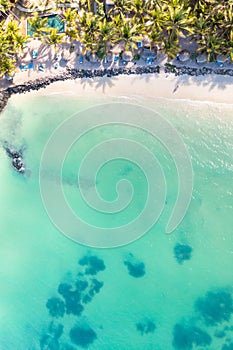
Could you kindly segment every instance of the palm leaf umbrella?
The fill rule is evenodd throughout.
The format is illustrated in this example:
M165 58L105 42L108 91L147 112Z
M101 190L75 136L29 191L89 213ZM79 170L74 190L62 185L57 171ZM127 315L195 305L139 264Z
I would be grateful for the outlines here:
M125 51L122 56L122 59L127 62L129 62L133 60L133 55L131 51Z
M180 58L178 59L182 62L185 62L189 60L190 58L190 52L186 50L185 50L181 51L181 52L178 57Z
M196 62L200 64L208 62L207 61L207 55L205 54L201 54L196 57Z

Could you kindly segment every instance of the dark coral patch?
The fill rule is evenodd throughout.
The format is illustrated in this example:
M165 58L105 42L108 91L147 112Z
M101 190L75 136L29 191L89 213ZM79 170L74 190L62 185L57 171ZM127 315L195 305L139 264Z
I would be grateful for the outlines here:
M65 283L61 283L58 288L58 293L62 295L65 301L65 305L66 313L68 314L72 314L78 316L82 313L84 309L80 302L81 302L81 295L80 291L75 288L74 289L72 285Z
M77 279L75 283L76 287L79 292L82 292L86 290L88 286L88 282L86 280L78 279Z
M57 339L48 334L44 335L43 335L40 340L40 349L43 350L59 350L59 343Z
M65 306L64 301L57 297L53 297L49 299L48 300L46 304L46 308L47 307L51 316L56 317L63 317L65 313Z
M229 321L233 310L233 301L230 293L223 290L221 290L214 292L209 292L202 298L197 299L195 306L196 310L201 314L205 321L207 325L215 325L224 321Z
M72 289L73 288L71 284L64 283L60 283L58 287L58 293L62 295L65 299L67 297Z
M88 294L85 294L82 299L82 302L85 304L90 303L92 301L92 297Z
M73 343L84 348L86 348L91 344L94 342L97 337L95 331L88 326L84 327L78 326L74 326L70 331L70 338Z
M189 260L191 259L192 249L193 248L188 245L182 244L177 243L174 248L174 254L176 259L179 264L182 264L185 260Z
M68 344L63 344L61 345L59 350L76 350L72 345Z
M134 277L137 278L143 277L145 274L145 264L142 262L136 259L133 254L130 253L128 256L127 260L124 261L124 264L127 266L129 274Z
M195 346L206 346L210 345L212 341L211 338L208 333L207 333L199 328L194 326L186 327L180 324L176 324L174 327L173 332L173 345L175 349L186 350L190 350Z
M67 299L66 304L66 313L68 314L72 314L78 316L80 316L84 310L84 308L75 297L73 298Z
M104 261L96 256L84 256L83 258L79 260L79 264L82 266L86 266L85 270L85 274L88 275L95 275L99 272L105 270L106 267L105 266Z
M63 325L59 323L59 324L54 323L56 322L51 322L48 329L50 336L51 334L54 338L59 339L63 333L63 329L64 329Z
M231 344L224 344L222 348L222 350L233 350L233 343L229 343Z
M104 283L101 281L96 280L98 279L91 279L91 282L90 291L92 291L95 293L93 294L99 293L100 289L103 287Z
M152 321L147 319L142 321L141 321L136 324L137 331L138 330L141 334L142 335L152 333L155 331L156 327L155 323Z
M216 330L214 334L215 337L219 338L223 338L227 335L226 334L224 330Z

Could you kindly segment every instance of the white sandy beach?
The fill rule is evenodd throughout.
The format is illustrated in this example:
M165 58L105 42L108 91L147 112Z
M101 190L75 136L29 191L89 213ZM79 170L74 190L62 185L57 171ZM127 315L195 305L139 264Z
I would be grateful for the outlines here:
M191 77L186 75L176 77L170 74L161 73L159 74L154 74L132 75L128 76L124 75L110 78L106 77L100 78L87 78L57 82L50 85L44 89L30 93L41 95L60 93L68 93L79 96L84 94L88 96L95 94L95 96L128 96L146 98L163 98L179 100L187 99L197 101L207 101L211 102L233 104L233 97L232 93L233 81L233 77L212 75L195 77Z
M31 93L38 94L46 94L63 92L80 95L92 95L119 96L129 95L133 97L137 97L179 99L187 99L197 101L212 101L210 102L233 104L232 92L233 82L233 77L213 74L209 75L194 77L186 75L178 76L164 73L164 65L167 61L166 57L162 55L156 60L155 64L160 66L161 70L160 74L129 75L121 75L110 78L106 77L102 78L86 79L86 78L53 83L45 89ZM32 53L35 49L38 53L38 57L34 61L34 69L27 69L27 71L18 70L14 78L14 85L20 84L40 78L50 77L59 74L65 73L67 64L72 68L81 69L88 69L105 68L102 64L96 63L90 63L85 60L81 65L76 53L81 51L77 42L75 52L69 53L69 45L65 44L59 50L66 62L64 65L59 63L58 69L54 69L55 60L54 59L55 53L53 48L43 45L39 40L33 39L28 45L21 63L28 64L32 59ZM203 67L190 60L184 64L191 67ZM42 72L37 69L40 63L45 63L45 70ZM207 66L214 69L217 68L216 63L208 63ZM108 68L117 67L120 63L114 64L115 63L108 64ZM2 81L0 84L0 89L4 89L7 85ZM231 68L231 64L227 63L223 68ZM145 66L145 62L141 61L136 64ZM128 62L127 67L135 64L132 62ZM174 61L175 65L184 65Z

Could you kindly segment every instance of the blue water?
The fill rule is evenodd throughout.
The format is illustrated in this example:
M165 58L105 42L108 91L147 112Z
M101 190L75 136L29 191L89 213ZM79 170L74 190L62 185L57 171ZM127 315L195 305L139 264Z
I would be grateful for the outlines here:
M47 28L56 28L58 29L58 33L64 33L65 29L65 23L61 21L61 18L57 15L51 15L47 16L43 16L43 18L47 18ZM31 27L29 23L27 21L27 33L28 35L33 36L34 32Z
M233 237L232 233L233 221L232 211L233 203L233 106L183 101L155 100L142 100L137 102L158 112L175 127L184 141L191 157L194 177L192 199L188 210L182 222L171 235L165 234L165 227L176 199L178 182L175 166L167 150L148 133L118 126L114 128L104 127L87 134L73 146L66 158L63 171L63 189L71 208L90 224L110 227L124 224L139 214L146 201L147 181L142 169L129 160L120 159L110 162L101 169L96 179L97 187L101 196L110 201L116 198L115 184L124 177L133 184L135 197L129 207L115 217L98 213L83 203L77 185L77 170L84 156L96 142L122 137L134 139L151 149L163 168L167 183L166 205L157 223L141 239L122 247L107 249L90 248L74 242L59 232L50 220L42 203L39 184L39 166L44 147L54 129L70 116L89 107L108 100L92 99L58 95L39 96L27 94L12 97L1 116L0 139L19 149L24 145L24 159L28 171L25 177L13 170L4 148L0 149L1 163L0 280L0 349L7 350L69 349L112 350L150 350L194 349L225 350L232 349L233 335L233 288ZM59 182L59 175L51 162L45 175L53 187ZM93 185L90 178L85 178L84 187L87 191Z

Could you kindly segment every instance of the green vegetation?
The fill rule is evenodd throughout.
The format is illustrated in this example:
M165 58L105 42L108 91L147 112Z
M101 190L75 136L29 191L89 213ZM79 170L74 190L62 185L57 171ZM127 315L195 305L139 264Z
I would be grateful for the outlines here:
M85 51L89 50L92 54L96 54L101 58L105 58L115 44L121 43L122 51L129 50L135 55L136 43L146 37L151 48L165 53L169 60L173 59L182 48L182 40L197 42L197 53L206 53L209 61L214 61L218 54L226 55L232 58L233 42L233 0L118 0L114 1L115 5L108 9L105 0L96 0L95 4L90 0L79 0L80 10L72 9L64 9L63 14L66 25L66 40L70 42L72 48L73 40L79 40L83 45ZM17 56L27 38L19 32L18 24L13 21L5 25L4 20L0 24L0 66L1 76L6 73L11 73ZM42 38L46 43L56 46L64 40L64 36L53 29L48 30L46 26L46 19L42 19L36 12L29 20L36 36ZM0 8L8 9L9 5L8 0L0 0Z

